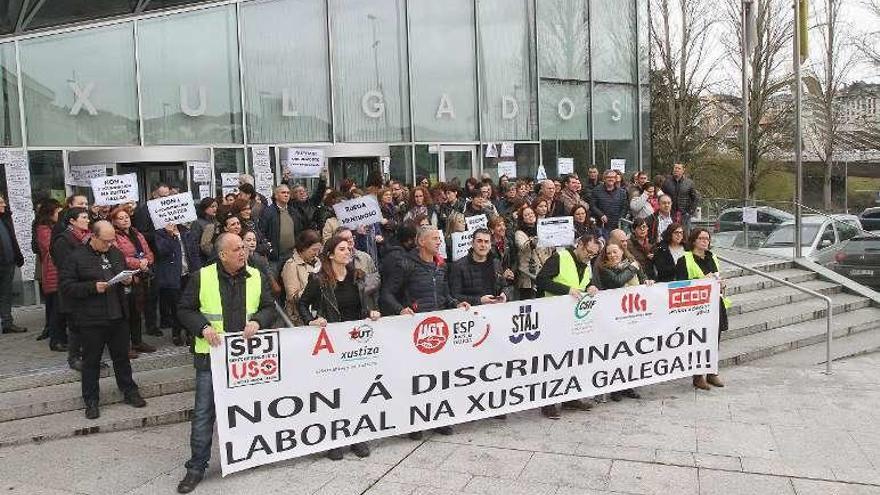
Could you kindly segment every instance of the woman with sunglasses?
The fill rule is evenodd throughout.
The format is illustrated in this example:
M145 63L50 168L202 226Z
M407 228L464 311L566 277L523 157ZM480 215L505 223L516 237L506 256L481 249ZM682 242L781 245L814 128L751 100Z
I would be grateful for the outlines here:
M657 244L653 251L653 263L657 282L668 282L676 280L675 267L678 260L683 256L685 251L684 240L684 229L682 224L678 223L671 223L662 234L661 242Z

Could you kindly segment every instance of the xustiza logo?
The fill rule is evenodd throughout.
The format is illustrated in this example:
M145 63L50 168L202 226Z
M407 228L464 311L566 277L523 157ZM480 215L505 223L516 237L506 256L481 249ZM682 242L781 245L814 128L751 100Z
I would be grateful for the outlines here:
M433 354L442 350L449 338L450 333L448 324L442 319L436 316L432 316L425 319L416 326L413 333L413 343L418 351L425 354Z
M509 337L510 342L514 344L519 344L525 339L529 341L536 341L541 335L539 320L539 316L537 311L533 312L531 305L523 305L519 307L519 313L512 316L512 333Z
M629 314L636 313L643 313L647 311L647 302L639 293L628 293L623 296L621 300L621 310L625 313Z
M241 334L226 334L227 388L232 388L271 382L280 381L280 345L279 334L276 330L258 334L246 340Z

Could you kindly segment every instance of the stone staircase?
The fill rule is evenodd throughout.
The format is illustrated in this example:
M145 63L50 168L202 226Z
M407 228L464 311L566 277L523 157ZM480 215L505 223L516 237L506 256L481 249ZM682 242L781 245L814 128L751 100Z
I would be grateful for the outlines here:
M188 349L163 346L157 353L143 355L132 362L141 393L148 401L148 408L135 409L123 404L110 371L103 369L101 418L93 422L84 418L80 393L79 374L68 369L65 364L13 372L0 370L0 446L187 421L193 404L194 375ZM757 360L775 361L776 365L821 363L825 360L824 347L825 337L824 302L760 276L735 268L728 268L724 270L728 293L733 304L729 311L730 329L723 334L720 347L721 367L739 365ZM880 349L880 307L873 307L870 299L847 291L841 284L821 279L816 273L795 267L790 261L773 261L760 264L760 269L802 286L830 296L833 300L835 359ZM4 346L15 346L15 339L32 341L34 337L20 337L16 335L5 341Z

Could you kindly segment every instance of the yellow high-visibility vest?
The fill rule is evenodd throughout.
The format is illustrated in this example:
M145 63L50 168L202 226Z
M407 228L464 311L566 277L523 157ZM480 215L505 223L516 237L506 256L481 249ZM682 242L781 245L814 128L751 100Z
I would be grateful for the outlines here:
M696 262L693 254L691 251L687 251L683 254L685 261L688 278L691 279L700 279L705 277L705 274ZM722 297L722 301L726 308L729 308L732 304L729 298L725 297ZM720 271L717 260L713 257L713 262L715 266L715 271L720 274Z
M566 249L558 252L559 260L559 272L553 279L553 281L571 288L575 287L584 292L591 281L591 268L588 262L583 276L579 279L575 261L570 252ZM554 294L544 290L544 297L565 294Z
M199 293L200 311L214 330L219 334L224 333L223 314L219 282L220 275L216 262L200 269L200 289ZM246 277L245 288L246 312L245 322L258 310L261 297L261 276L258 270L249 266L245 266L250 277ZM195 337L195 353L202 354L210 354L210 345L201 335Z

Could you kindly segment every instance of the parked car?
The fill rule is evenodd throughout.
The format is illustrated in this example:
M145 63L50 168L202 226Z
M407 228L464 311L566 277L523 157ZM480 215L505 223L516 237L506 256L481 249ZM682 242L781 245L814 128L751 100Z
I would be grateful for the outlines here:
M866 209L859 215L859 219L864 229L868 231L880 230L880 207L871 207Z
M818 251L835 245L842 241L853 238L861 232L861 225L858 218L854 215L841 215L828 216L822 215L809 215L802 217L801 236L802 256L809 256ZM786 257L794 257L794 249L795 225L793 220L784 223L771 233L758 251L762 253Z
M833 270L857 282L880 291L880 232L866 232L844 241L830 249L822 251L814 256L816 262Z
M789 213L770 206L759 206L757 209L757 224L749 224L749 230L769 233L776 229L780 224L794 220L794 216ZM716 224L715 232L738 231L743 231L743 207L736 207L723 210L719 215Z
M746 233L743 231L733 231L719 232L712 234L712 247L727 248L756 249L760 247L767 238L767 234L763 232L750 230L748 233L748 246L746 246Z

